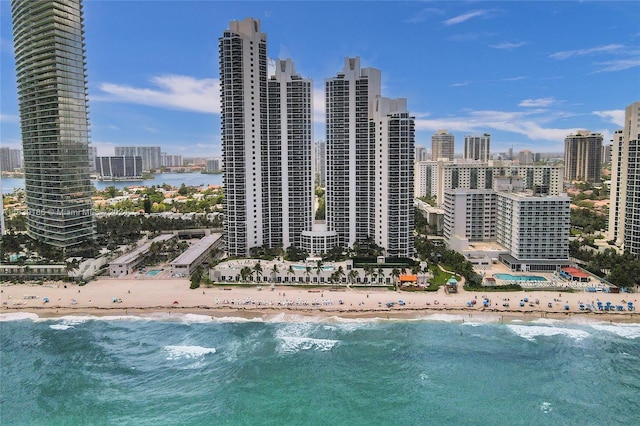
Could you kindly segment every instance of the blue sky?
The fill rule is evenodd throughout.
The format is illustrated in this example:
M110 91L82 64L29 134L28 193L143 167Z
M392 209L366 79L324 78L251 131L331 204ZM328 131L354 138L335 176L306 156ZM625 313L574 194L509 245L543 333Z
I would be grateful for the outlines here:
M252 17L259 19L267 37L269 58L292 58L300 75L314 80L315 140L324 138L324 81L341 71L345 56L360 56L362 66L381 69L384 97L407 97L409 110L416 118L416 144L430 148L431 134L443 127L456 135L456 152L461 153L464 135L491 133L492 152L529 149L535 152L563 152L564 137L579 128L603 133L606 144L615 130L623 127L624 108L640 98L640 5L634 1L530 1L481 2L477 1L377 1L322 1L232 2L205 0L195 1L126 1L84 0L90 108L91 140L100 155L112 155L114 145L159 145L170 154L210 157L220 156L218 38L231 21ZM20 148L20 138L9 0L0 0L0 145Z

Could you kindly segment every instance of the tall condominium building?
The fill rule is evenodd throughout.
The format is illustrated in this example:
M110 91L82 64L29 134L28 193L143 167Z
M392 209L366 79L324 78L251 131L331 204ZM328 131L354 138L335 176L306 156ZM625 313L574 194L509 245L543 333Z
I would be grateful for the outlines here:
M314 170L315 182L316 185L325 186L326 184L326 142L321 140L315 143L315 158L314 162L315 166Z
M569 135L565 139L565 170L564 181L582 181L592 183L600 182L601 178L601 174L602 160L601 162L603 136L599 133L592 133L588 130L581 130Z
M183 160L182 155L175 155L167 154L166 152L162 152L161 155L161 166L164 167L178 167L183 166Z
M454 155L455 139L453 134L449 133L447 129L438 130L433 136L432 134L432 161L436 161L439 159L447 159L452 161L454 159Z
M534 157L533 153L529 150L523 150L519 152L518 156L518 160L519 164L524 165L532 164L534 161Z
M601 161L602 159L602 164L609 164L611 163L612 151L612 144L606 144L608 145L603 145L602 150L602 156ZM614 135L614 139L615 137L617 135Z
M625 108L625 126L623 130L616 131L612 145L611 176L608 238L615 241L615 244L635 255L640 255L640 102L635 102Z
M110 180L115 180L138 179L142 178L142 159L138 156L100 156L95 158L96 171L101 179Z
M20 149L13 149L6 147L0 147L0 171L13 171L16 169L22 168L22 153Z
M115 147L115 156L140 156L142 159L142 164L143 170L148 171L158 169L162 166L162 158L161 147L157 146L126 146L124 147Z
M222 171L222 167L221 160L222 159L216 158L208 160L207 159L206 168L206 172L209 173L218 173Z
M310 230L313 224L313 205L314 187L312 167L313 163L312 156L313 147L312 130L312 80L302 78L296 73L291 59L275 61L275 75L271 76L267 83L268 113L268 146L263 155L265 160L263 178L263 216L265 232L262 243L272 248L281 244L285 248L291 246L301 247L301 236L303 231Z
M27 214L27 229L30 236L42 242L73 251L74 247L94 237L95 227L91 196L93 188L89 174L89 148L86 68L82 2L78 0L35 1L13 0L11 4L12 12L19 108L24 159Z
M379 70L372 68L360 68L360 57L346 58L343 70L334 77L326 80L327 183L326 190L326 213L328 230L336 232L339 245L348 247L371 240L385 249L387 255L408 256L413 255L413 241L411 236L404 235L408 226L412 226L413 208L411 203L411 219L407 218L407 197L412 198L413 186L412 178L415 140L414 131L414 120L406 110L406 99L393 100L381 98L381 75Z
M95 173L96 171L96 163L97 151L97 147L89 145L89 167L90 173Z
M426 161L428 160L428 156L427 149L423 146L416 146L415 149L414 161Z
M490 134L486 133L480 136L465 135L464 150L463 159L470 160L489 161L490 157Z
M275 77L267 79L267 35L260 31L260 22L250 17L242 21L233 21L219 40L221 95L222 150L224 166L225 212L224 232L228 254L234 256L247 256L254 247L287 247L298 243L302 230L310 230L312 225L313 188L312 181L312 147L311 82L296 74L291 60L276 61Z

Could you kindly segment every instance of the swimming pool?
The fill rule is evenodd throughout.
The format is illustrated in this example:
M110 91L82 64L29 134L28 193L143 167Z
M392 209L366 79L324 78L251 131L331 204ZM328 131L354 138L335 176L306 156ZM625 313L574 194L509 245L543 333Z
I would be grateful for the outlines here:
M500 273L492 275L494 278L502 280L511 281L547 281L547 279L541 276L531 275L514 275L506 273Z
M159 270L149 270L145 275L145 276L152 277L157 275L161 272L163 271Z

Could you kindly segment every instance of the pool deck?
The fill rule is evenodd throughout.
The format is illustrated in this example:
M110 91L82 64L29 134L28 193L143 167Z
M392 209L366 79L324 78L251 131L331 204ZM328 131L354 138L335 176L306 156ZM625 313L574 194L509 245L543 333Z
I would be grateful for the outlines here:
M501 263L489 266L477 267L473 269L484 278L494 278L497 285L519 284L524 289L549 289L570 288L574 290L585 290L590 287L604 291L608 291L609 285L601 282L598 277L592 276L591 282L579 282L566 280L554 272L540 272L536 271L528 272L514 272ZM506 280L495 278L494 274L509 274L515 276L537 276L544 277L547 281L534 281Z

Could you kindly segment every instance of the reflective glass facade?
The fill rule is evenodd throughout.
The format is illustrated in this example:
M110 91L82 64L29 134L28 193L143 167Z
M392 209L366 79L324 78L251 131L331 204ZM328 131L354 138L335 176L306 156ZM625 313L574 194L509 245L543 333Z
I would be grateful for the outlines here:
M12 11L19 107L24 159L26 199L28 212L27 225L29 234L40 241L65 248L79 244L93 237L95 229L91 198L92 187L89 176L89 147L86 67L82 10L81 0L12 0Z

